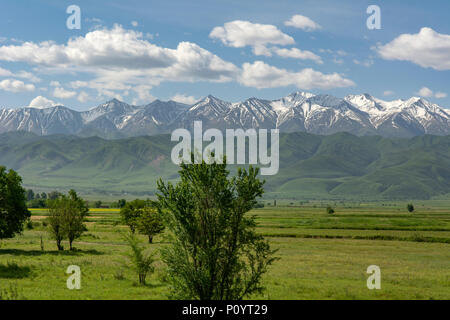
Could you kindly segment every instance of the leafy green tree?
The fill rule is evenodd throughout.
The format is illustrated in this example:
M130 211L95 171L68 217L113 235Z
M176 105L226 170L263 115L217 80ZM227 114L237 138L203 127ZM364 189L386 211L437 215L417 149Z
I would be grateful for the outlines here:
M0 166L0 239L10 238L14 237L16 233L22 233L25 221L29 219L31 215L27 208L26 201L26 196L25 189L22 188L22 178L13 170L7 171L5 167Z
M142 213L142 209L147 206L147 201L143 200L136 199L136 200L129 202L126 203L126 204L120 211L121 218L123 223L129 226L132 233L134 233L138 226L138 219Z
M153 243L153 237L158 234L162 232L165 228L160 214L156 208L144 207L142 210L140 215L138 219L137 226L139 232L147 236L148 236L149 243Z
M61 197L61 193L60 193L57 191L53 191L48 194L48 199L53 200L57 199L60 195Z
M62 242L65 237L63 226L63 220L64 212L69 209L68 199L64 196L60 196L62 197L49 201L49 205L48 207L49 211L49 215L47 220L49 227L49 231L52 237L56 242L57 248L61 251L65 249L62 245Z
M329 205L326 209L326 212L329 214L334 214L335 212L335 210L330 206Z
M409 203L411 204L407 204L407 208L408 212L412 213L412 211L413 213L415 209L413 204Z
M96 201L94 204L95 208L101 208L102 205L102 201Z
M57 199L49 201L49 220L50 230L57 243L58 250L64 250L60 242L66 237L68 238L70 250L73 250L73 241L81 236L83 232L87 230L84 222L89 210L84 200L78 196L74 190L70 190L68 196L64 195L61 196Z
M140 243L136 236L133 232L129 232L129 233L125 235L125 239L131 249L131 253L127 254L131 262L131 265L135 271L138 275L140 284L145 285L146 281L147 274L154 271L153 263L155 262L154 254L145 254L144 249L140 244Z
M126 204L127 203L125 199L120 199L117 204L118 206L118 208L123 208Z
M41 199L46 200L47 198L47 194L44 192L42 192L41 195Z
M263 194L263 182L256 178L260 170L251 167L247 170L239 169L235 177L228 178L229 173L226 168L226 164L213 163L208 165L204 161L200 164L182 164L180 173L181 181L175 185L158 180L159 202L165 224L170 231L171 245L165 247L161 251L163 261L168 265L168 280L171 284L173 295L178 298L208 300L238 300L264 290L260 280L268 267L275 259L267 241L255 231L256 224L254 217L246 215L257 203L256 199Z
M29 201L34 200L35 196L34 191L31 189L27 189L26 191L26 195L27 201Z

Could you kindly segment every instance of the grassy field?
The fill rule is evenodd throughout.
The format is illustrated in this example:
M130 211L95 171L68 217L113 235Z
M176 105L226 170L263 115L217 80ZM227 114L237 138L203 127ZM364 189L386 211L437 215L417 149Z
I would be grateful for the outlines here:
M320 204L298 207L288 206L259 208L251 213L257 216L258 231L269 239L279 258L271 268L264 280L267 290L262 296L251 297L257 299L450 299L450 211L449 206L437 201L417 205L417 212L407 213L403 204L359 204L355 206L344 205L335 207L335 215L328 215ZM158 262L156 271L148 280L147 286L137 286L137 277L126 266L128 248L120 234L128 229L119 224L118 209L92 209L88 222L88 230L75 244L76 252L57 252L55 243L49 237L42 222L47 214L46 210L32 210L34 227L16 238L2 241L0 249L0 288L9 291L17 289L18 297L28 299L167 299L168 289L164 282L164 265ZM79 265L82 271L82 290L67 290L66 283L68 276L65 272L69 265ZM365 284L369 275L365 272L369 265L378 265L381 270L381 290L368 290ZM166 244L163 236L157 236L153 245L147 245L150 251ZM41 250L41 236L44 243L44 251Z

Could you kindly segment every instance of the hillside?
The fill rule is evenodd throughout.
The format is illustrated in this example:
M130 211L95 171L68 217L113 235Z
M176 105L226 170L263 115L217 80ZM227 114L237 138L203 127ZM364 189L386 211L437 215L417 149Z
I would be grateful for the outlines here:
M421 136L408 139L396 139L373 136L358 137L347 133L339 133L327 136L314 135L302 132L282 134L280 138L280 170L277 175L263 177L267 180L266 189L268 197L307 199L424 199L450 194L450 136ZM158 177L174 181L177 177L177 167L170 161L170 152L174 144L167 135L135 137L118 140L106 140L96 137L83 138L67 135L37 136L29 132L0 133L0 164L15 169L22 175L26 186L38 190L66 190L72 187L85 194L120 196L130 194L137 196L150 196L154 194Z

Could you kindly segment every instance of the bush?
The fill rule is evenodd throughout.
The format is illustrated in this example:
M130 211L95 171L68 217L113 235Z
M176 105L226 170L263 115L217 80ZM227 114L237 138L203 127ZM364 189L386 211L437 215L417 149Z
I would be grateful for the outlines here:
M415 209L413 205L413 204L407 204L407 208L408 212L412 213L412 211L413 213Z
M333 208L329 206L326 208L326 212L329 214L334 214L335 212Z

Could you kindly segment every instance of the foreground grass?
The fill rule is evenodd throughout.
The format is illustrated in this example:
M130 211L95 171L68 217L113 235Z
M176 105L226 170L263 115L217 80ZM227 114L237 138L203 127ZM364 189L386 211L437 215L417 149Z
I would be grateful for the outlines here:
M259 299L450 299L450 212L441 207L424 208L413 214L399 212L398 208L339 208L334 216L327 215L322 208L305 207L297 208L282 207L254 210L258 223L258 231L269 239L279 258L271 268L264 280L267 289L263 295L252 297ZM125 265L127 248L120 234L127 229L117 224L119 220L117 210L99 209L91 212L86 233L75 245L78 250L74 252L56 252L54 242L50 240L41 223L46 214L46 210L33 210L33 220L38 226L13 239L3 241L0 250L0 288L4 289L12 285L17 286L20 297L30 299L167 299L169 290L164 281L164 265L158 263L154 274L149 277L147 286L139 286L137 277ZM70 291L66 287L67 275L65 271L69 265L79 265L82 271L82 289ZM373 263L381 268L382 290L368 290L366 286L366 268ZM156 237L154 245L147 245L150 250L157 250L161 245L165 245L163 237ZM41 252L40 243L42 235L45 250Z

